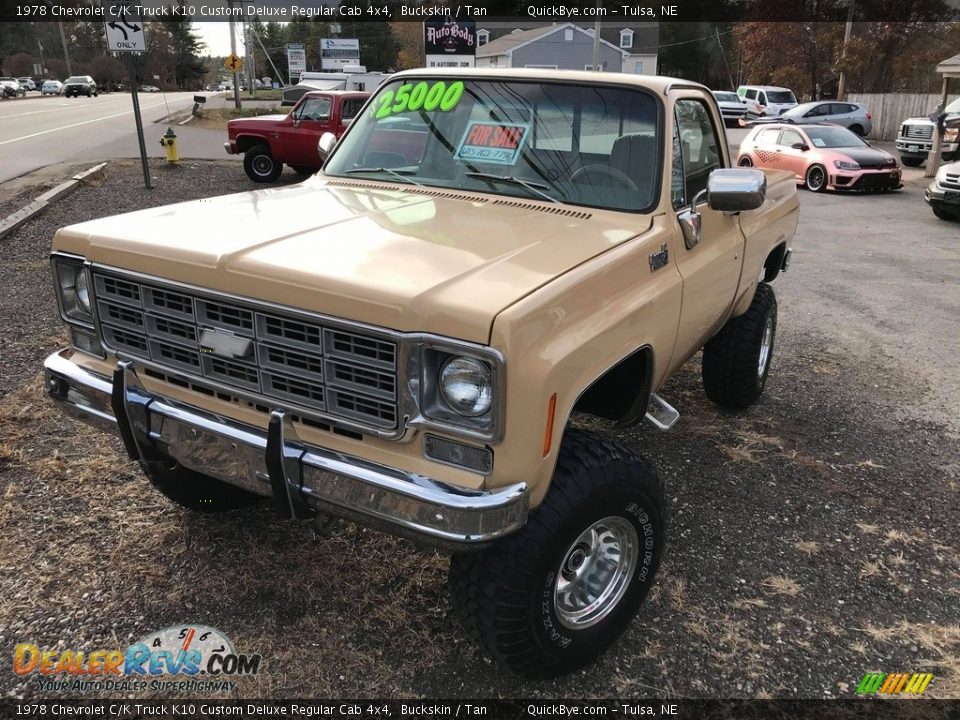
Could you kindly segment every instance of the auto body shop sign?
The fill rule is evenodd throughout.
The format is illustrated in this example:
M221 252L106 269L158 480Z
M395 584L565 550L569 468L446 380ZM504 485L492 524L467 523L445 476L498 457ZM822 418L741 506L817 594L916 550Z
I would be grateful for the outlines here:
M463 22L448 18L444 20L428 21L424 23L425 67L473 67L475 63L476 47L476 23L471 21Z

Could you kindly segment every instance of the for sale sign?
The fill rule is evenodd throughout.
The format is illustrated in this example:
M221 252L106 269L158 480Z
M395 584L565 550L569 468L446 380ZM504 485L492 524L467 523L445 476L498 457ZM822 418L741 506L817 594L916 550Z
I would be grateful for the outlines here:
M455 156L462 161L510 165L516 163L528 133L529 125L480 121L476 121L469 124Z

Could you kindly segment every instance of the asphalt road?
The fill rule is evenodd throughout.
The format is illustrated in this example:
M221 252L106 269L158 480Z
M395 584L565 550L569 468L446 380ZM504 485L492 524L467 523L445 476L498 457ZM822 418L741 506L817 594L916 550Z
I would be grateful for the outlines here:
M32 92L27 98L0 102L0 176L0 183L48 165L91 158L104 159L135 157L139 154L131 95L127 93L102 94L97 97L66 98L61 96L41 97ZM141 93L139 97L147 144L151 155L157 154L152 147L163 132L157 132L152 124L170 114L189 108L192 104L193 92L172 93Z

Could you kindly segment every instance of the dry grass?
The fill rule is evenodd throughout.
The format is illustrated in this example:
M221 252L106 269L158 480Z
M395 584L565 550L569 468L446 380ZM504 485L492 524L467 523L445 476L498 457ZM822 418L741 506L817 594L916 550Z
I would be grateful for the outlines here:
M763 581L762 585L768 588L772 594L794 597L798 595L802 590L802 586L793 579L783 576L770 576Z
M798 541L793 543L793 547L797 550L811 557L816 556L820 554L820 544L814 541Z

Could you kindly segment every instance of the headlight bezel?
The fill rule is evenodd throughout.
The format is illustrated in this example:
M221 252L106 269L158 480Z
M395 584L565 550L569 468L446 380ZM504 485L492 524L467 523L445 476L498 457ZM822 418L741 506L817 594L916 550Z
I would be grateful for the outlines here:
M431 428L454 435L495 444L502 439L505 398L505 363L502 354L493 348L442 338L430 338L421 341L419 352L419 390L417 397L420 417L410 424ZM448 363L457 358L464 358L481 363L489 370L491 399L489 410L475 416L460 414L443 399L441 388L441 372Z
M862 169L859 163L852 161L844 160L840 160L838 159L833 161L834 167L839 170L852 171L858 171Z
M91 331L95 330L95 321L93 313L90 290L92 282L88 263L81 257L56 253L51 256L51 267L59 312L63 322L70 326ZM87 287L89 311L84 308L80 300L77 285L81 276Z

